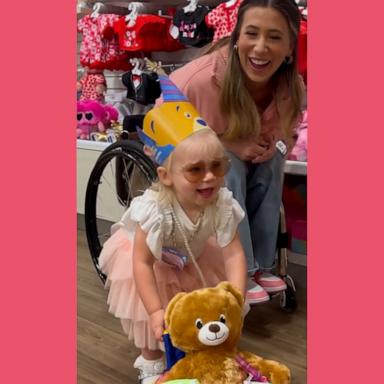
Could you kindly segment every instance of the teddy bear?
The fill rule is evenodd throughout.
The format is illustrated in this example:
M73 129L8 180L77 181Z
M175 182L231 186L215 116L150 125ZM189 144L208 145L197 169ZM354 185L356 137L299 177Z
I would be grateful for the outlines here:
M201 384L242 384L252 377L253 382L268 382L274 384L290 384L290 371L288 367L276 361L264 359L252 353L238 350L237 345L241 335L243 324L243 296L235 287L228 282L221 282L216 287L204 288L187 293L183 292L178 293L168 304L165 315L165 324L173 345L185 353L185 357L179 360L158 380L158 384L179 379L195 379Z
M106 128L105 127L106 112L104 108L103 104L96 101L77 101L77 138L82 139L89 140L92 133L95 132L105 132Z

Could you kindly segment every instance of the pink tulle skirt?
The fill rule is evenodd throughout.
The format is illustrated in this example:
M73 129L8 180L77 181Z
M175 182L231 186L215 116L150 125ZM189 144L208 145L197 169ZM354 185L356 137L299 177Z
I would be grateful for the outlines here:
M133 340L137 348L147 348L152 350L163 349L162 343L157 341L151 331L148 319L148 315L136 289L135 281L133 277L132 258L133 243L129 238L129 233L121 227L105 243L99 260L100 266L107 277L106 286L109 290L108 299L109 311L121 320L122 327L129 340ZM155 261L154 266L154 271L159 294L164 310L172 297L179 292L183 291L188 292L202 287L201 281L193 264L189 264L182 270L161 261ZM215 286L221 281L225 280L224 262L221 249L216 243L215 238L210 238L201 255L197 258L197 262L206 280L208 286Z

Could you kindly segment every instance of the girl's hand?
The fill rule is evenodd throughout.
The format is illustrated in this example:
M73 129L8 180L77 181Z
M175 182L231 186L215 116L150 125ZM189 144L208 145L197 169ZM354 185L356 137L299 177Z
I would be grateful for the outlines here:
M164 315L165 313L163 309L161 309L154 312L149 316L150 324L153 333L158 341L162 341L162 337L164 330Z

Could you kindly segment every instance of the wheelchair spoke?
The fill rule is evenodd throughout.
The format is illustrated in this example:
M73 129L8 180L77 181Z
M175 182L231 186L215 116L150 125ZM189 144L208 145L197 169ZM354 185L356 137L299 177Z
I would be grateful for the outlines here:
M115 187L114 187L109 179L105 177L103 177L103 179L105 182L104 186L105 185L109 185L108 186L111 192L115 192ZM118 202L124 207L126 207L126 206L123 200L117 195ZM98 200L99 198L102 202L102 197L98 196Z

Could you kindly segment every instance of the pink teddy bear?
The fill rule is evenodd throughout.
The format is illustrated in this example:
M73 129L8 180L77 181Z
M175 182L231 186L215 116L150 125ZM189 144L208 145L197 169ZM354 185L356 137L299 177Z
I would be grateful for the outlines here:
M106 128L105 125L107 113L104 108L103 104L96 101L77 101L77 138L82 139L89 140L92 132L105 132Z

